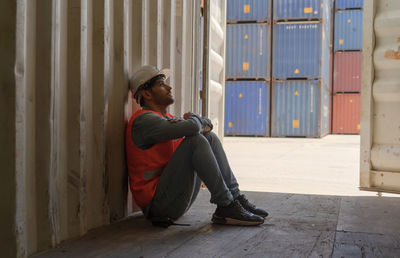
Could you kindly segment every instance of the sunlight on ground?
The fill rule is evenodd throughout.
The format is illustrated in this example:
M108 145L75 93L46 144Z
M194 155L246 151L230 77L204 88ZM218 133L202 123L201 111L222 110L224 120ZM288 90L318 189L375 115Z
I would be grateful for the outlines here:
M377 196L376 192L359 191L359 171L360 135L329 135L321 139L297 138L273 138L251 137L225 137L223 143L230 163L239 183L241 190L246 191L276 192L287 193L332 195L349 196ZM398 195L384 193L383 196L400 196Z

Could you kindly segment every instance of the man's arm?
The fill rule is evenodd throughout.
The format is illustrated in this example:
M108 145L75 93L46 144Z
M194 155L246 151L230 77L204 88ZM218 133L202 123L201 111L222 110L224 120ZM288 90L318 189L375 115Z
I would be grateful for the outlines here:
M213 129L213 125L210 119L203 117L198 116L198 115L191 112L186 112L183 117L184 119L188 119L189 117L194 116L201 121L202 127L202 131L200 132L205 133L211 131Z
M181 121L173 120L169 120L156 114L152 113L144 113L136 118L133 124L132 129L132 137L133 141L138 148L145 149L150 148L153 144L173 139L177 139L186 136L190 136L198 134L203 130L203 125L201 119L196 115L192 115L185 120L179 120Z

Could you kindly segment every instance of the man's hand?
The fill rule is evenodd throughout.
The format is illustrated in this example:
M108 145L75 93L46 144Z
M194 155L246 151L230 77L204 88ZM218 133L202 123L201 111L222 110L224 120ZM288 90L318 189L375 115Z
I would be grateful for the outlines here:
M183 117L186 121L188 119L193 115L195 114L191 112L190 112L188 112L184 114Z
M199 120L200 119L203 126L202 133L206 133L212 130L213 128L213 126L210 119L206 118L202 118L195 114L191 112L188 112L184 114L183 117L186 121L188 119L192 116L196 116Z
M202 133L206 133L211 131L213 129L208 125L206 125L203 130Z

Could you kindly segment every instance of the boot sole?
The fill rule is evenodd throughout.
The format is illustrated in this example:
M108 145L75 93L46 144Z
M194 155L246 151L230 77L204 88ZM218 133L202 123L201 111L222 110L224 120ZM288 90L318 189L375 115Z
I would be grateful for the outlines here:
M227 218L219 217L214 215L212 219L212 222L216 224L232 225L249 226L254 226L259 225L264 223L264 221L248 221L235 219L231 218Z

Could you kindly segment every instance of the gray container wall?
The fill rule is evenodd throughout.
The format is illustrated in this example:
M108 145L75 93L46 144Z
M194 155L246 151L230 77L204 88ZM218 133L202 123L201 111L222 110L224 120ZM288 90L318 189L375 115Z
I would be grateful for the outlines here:
M271 18L271 4L272 0L228 0L227 3L227 19L226 17L228 23L249 21L253 21L262 22L269 21Z
M324 40L325 35L323 30L321 52L321 59L322 61L320 65L321 65L321 73L320 78L324 83L325 84L329 86L331 79L331 70L332 54L331 56L332 48L332 44Z
M125 120L133 110L131 101L127 101L129 75L143 64L149 64L172 68L171 82L177 100L171 111L179 115L191 109L197 112L195 98L198 84L197 65L194 50L198 49L197 18L201 4L193 6L191 1L127 1L41 1L21 0L12 5L10 0L1 4L0 13L9 28L1 30L1 51L4 55L1 61L3 72L1 78L2 85L7 85L3 105L10 105L0 111L5 120L5 131L1 130L2 148L10 165L2 168L3 179L1 185L3 190L7 190L7 199L11 202L1 206L5 211L7 224L1 228L2 255L6 257L24 257L56 245L63 240L81 236L91 229L122 219L128 214L127 191L124 145Z
M295 81L292 80L288 81L276 81L272 83L272 101L271 124L271 137L285 137L289 136L306 137L322 137L329 133L329 90L324 84L317 80L305 80Z
M269 79L270 75L270 45L270 25L265 23L260 24L241 24L227 25L226 56L226 78L260 78Z
M331 52L333 48L333 35L334 31L333 28L334 24L333 22L334 0L322 0L323 5L322 14L322 22L324 31L323 40L327 43L330 50Z

